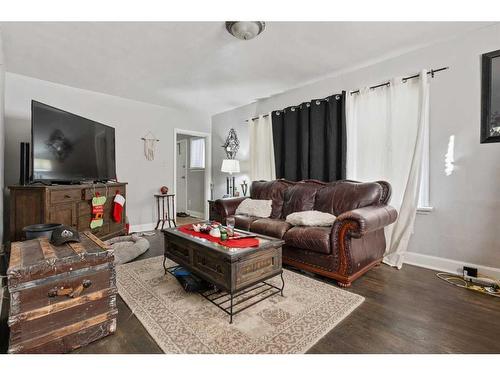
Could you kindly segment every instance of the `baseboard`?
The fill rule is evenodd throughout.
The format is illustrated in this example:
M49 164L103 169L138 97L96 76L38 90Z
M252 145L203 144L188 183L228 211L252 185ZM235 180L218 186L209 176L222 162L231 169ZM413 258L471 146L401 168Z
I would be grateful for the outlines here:
M479 273L498 279L500 279L500 268L496 268L465 262L459 261L411 252L407 252L405 255L405 259L404 263L434 270L452 273L455 274L462 274L463 266L468 266L477 268Z
M154 230L156 223L145 223L147 224L142 224L130 225L130 229L129 231L130 233L137 232L142 232Z
M195 211L189 210L188 212L190 216L197 218L204 218L204 213L202 212Z

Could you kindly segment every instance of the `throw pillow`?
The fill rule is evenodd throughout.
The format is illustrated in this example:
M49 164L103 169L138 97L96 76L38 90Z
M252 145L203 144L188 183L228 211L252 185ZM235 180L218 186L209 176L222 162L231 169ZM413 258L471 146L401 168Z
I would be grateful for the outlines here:
M334 215L327 213L319 211L312 210L310 211L305 211L297 212L290 214L286 216L286 222L295 226L332 226L336 218Z
M266 218L270 217L272 210L272 200L262 200L252 199L248 198L248 199L243 200L237 208L235 212L238 215L242 215L253 216L257 217Z

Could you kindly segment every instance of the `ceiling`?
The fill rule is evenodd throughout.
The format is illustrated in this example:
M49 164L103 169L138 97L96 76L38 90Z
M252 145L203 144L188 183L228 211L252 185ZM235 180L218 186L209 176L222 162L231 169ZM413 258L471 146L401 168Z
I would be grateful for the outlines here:
M268 22L264 33L250 41L238 40L227 33L223 22L180 22L146 23L138 22L70 23L1 22L6 67L7 71L75 87L170 107L199 110L210 115L252 102L257 99L279 93L364 62L416 48L488 25L488 23L466 22Z

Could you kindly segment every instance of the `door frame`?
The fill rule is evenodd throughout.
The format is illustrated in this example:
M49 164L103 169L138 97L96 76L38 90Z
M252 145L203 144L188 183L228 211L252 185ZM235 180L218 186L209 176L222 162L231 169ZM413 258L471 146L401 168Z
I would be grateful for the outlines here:
M177 155L177 145L181 143L185 144L186 159L185 172L186 173L185 180L185 211L183 212L189 212L188 205L188 172L189 168L188 163L189 159L188 152L188 139L182 139L176 141L176 157ZM175 161L175 174L177 171L177 158ZM175 180L175 192L177 192L177 180ZM178 201L175 201L175 207L177 212L178 209L177 202ZM176 212L172 214L176 215ZM176 196L177 198L177 193Z
M210 198L211 170L212 165L211 152L211 134L206 132L202 132L183 129L178 128L174 128L173 147L173 178L174 194L176 193L177 183L177 135L179 134L205 138L205 171L204 169L205 177L204 179L205 183L204 211L203 214L204 218L208 220L208 201ZM177 205L177 195L175 195L174 200L174 212ZM187 193L186 198L187 200Z

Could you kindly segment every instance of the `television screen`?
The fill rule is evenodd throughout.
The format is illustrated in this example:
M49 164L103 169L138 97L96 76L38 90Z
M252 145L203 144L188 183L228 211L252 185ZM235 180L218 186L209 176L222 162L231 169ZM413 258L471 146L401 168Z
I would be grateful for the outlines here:
M116 179L115 164L115 132L113 128L102 124L32 100L32 180L36 181L69 182L75 182L91 180L103 180Z

